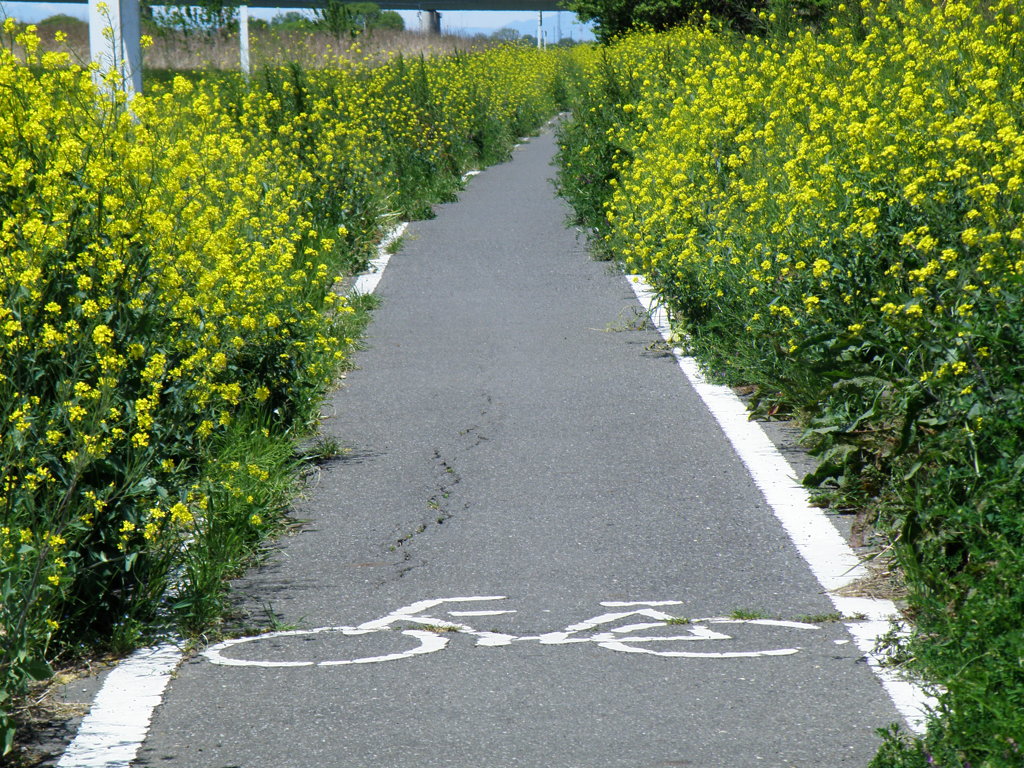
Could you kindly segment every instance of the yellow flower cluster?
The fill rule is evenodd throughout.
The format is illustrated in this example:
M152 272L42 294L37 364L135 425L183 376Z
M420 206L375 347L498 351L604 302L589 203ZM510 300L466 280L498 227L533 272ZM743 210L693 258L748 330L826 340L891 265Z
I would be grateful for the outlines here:
M625 37L597 56L581 57L581 80L592 83L562 132L560 185L582 218L629 270L646 274L710 371L733 383L753 384L800 410L822 459L813 482L827 482L831 498L871 513L902 564L915 628L905 654L943 692L923 750L907 747L907 765L934 756L935 765L1019 765L1022 691L1020 624L1024 570L1020 503L1024 495L1024 389L1021 385L1024 332L1024 19L1019 0L863 0L820 29L745 38L707 27ZM900 762L880 755L878 765Z
M334 69L306 72L296 67L265 71L253 79L172 77L130 102L98 96L91 72L58 53L37 54L38 40L26 29L14 45L26 58L0 47L0 525L0 588L7 597L0 604L0 636L20 628L40 641L71 612L79 623L103 620L94 603L119 616L135 591L153 597L149 586L136 586L134 572L159 581L206 512L201 472L206 450L245 408L284 428L310 418L352 342L343 322L352 309L334 288L336 280L364 264L386 218L422 209L441 192L456 189L462 170L506 153L512 139L554 113L554 58L528 49L508 47L454 58L391 62L372 68L343 61ZM254 465L246 470L257 482L263 470ZM44 562L41 580L30 562ZM53 594L38 601L43 586Z
M623 116L606 140L617 149L612 197L605 202L607 242L630 269L646 273L679 316L697 324L711 319L732 334L778 339L781 354L810 364L871 339L894 354L894 366L925 381L955 362L974 370L987 333L978 326L997 322L1024 275L1022 179L1024 175L1024 72L1017 54L1024 32L1017 3L1002 0L980 15L964 2L865 2L858 28L842 23L821 34L794 33L780 41L749 38L738 43L707 28L627 38L614 48L616 72L637 103L622 105ZM971 394L964 381L940 396Z

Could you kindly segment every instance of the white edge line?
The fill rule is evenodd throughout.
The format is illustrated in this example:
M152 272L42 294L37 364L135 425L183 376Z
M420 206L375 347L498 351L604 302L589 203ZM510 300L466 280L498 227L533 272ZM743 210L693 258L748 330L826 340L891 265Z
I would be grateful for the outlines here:
M391 255L387 250L405 231L408 225L406 222L401 222L386 233L377 247L377 255L370 260L367 270L357 276L351 290L352 294L364 295L373 293L377 287L385 269L390 261Z
M147 734L154 710L160 703L164 690L183 657L181 650L175 644L165 643L158 646L140 649L116 666L107 676L88 713L83 720L74 739L57 764L58 768L127 768L135 757Z
M74 738L57 763L57 768L128 768L147 736L154 710L160 703L168 682L184 657L178 645L169 642L138 650L117 665L107 676ZM401 222L386 233L377 248L377 256L371 260L368 270L357 277L352 289L353 293L366 294L374 291L390 259L386 249L406 231L407 223Z
M833 592L867 575L863 564L822 511L811 505L808 490L798 483L794 471L757 422L750 420L745 405L728 387L710 384L700 371L696 359L684 355L681 349L673 348L673 354L686 377L718 423L786 532L838 611L845 616L864 616L863 620L845 622L849 632L910 729L919 734L924 732L928 714L938 702L920 686L901 678L896 671L884 664L885 659L877 650L879 641L901 617L892 600L842 597ZM627 275L631 288L663 339L671 344L672 334L667 313L658 303L656 295L642 275Z

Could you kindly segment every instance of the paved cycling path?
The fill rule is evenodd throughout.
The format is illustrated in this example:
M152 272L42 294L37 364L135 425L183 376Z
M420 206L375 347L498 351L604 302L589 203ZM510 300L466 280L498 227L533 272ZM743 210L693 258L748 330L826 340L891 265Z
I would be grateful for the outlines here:
M245 663L228 667L201 655L184 664L170 685L139 757L139 765L191 768L435 768L637 768L692 765L709 768L865 766L877 747L876 729L900 718L840 621L805 628L777 624L704 622L664 625L661 614L699 619L751 612L788 620L835 610L703 404L650 329L636 329L637 304L627 280L594 260L564 223L566 212L549 185L554 142L547 132L517 150L512 160L472 179L459 202L439 207L437 219L414 223L377 289L382 298L356 369L330 400L324 431L350 450L315 477L298 513L311 524L283 543L271 563L240 586L252 605L269 604L284 622L305 629L345 625L349 630L280 636L225 648L222 655ZM688 639L641 644L627 638L651 634ZM433 632L423 624L461 625L479 632ZM375 663L318 663L386 657ZM440 603L441 598L487 598Z

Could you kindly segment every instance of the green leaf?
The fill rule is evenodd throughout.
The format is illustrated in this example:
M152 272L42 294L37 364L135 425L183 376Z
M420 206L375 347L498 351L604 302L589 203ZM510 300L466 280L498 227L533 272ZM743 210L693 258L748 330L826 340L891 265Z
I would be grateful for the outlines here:
M24 672L35 681L43 681L49 679L54 675L54 671L50 665L43 659L38 658L26 660L21 666Z
M920 460L915 462L908 472L904 473L904 480L907 481L911 480L924 465L924 460Z
M157 480L151 476L147 476L135 484L130 490L128 495L133 495L146 493L152 490L157 484Z
M841 431L840 425L828 425L828 426L813 428L807 430L806 432L810 434L818 434L820 435L829 434Z

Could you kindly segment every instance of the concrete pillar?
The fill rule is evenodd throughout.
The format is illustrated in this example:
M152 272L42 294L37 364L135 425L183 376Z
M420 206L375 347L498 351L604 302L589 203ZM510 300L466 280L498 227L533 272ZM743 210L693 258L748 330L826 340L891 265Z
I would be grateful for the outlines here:
M239 9L240 61L240 67L243 77L248 80L250 73L249 40L249 10L247 5L241 5Z
M142 90L142 62L140 40L139 0L110 0L106 2L99 0L89 0L90 55L92 60L99 63L99 71L96 75L97 83L101 82L102 76L114 68L118 71L120 82L114 86L124 90L129 97Z
M424 10L420 12L420 20L421 32L426 35L437 36L441 35L441 12L434 10Z

